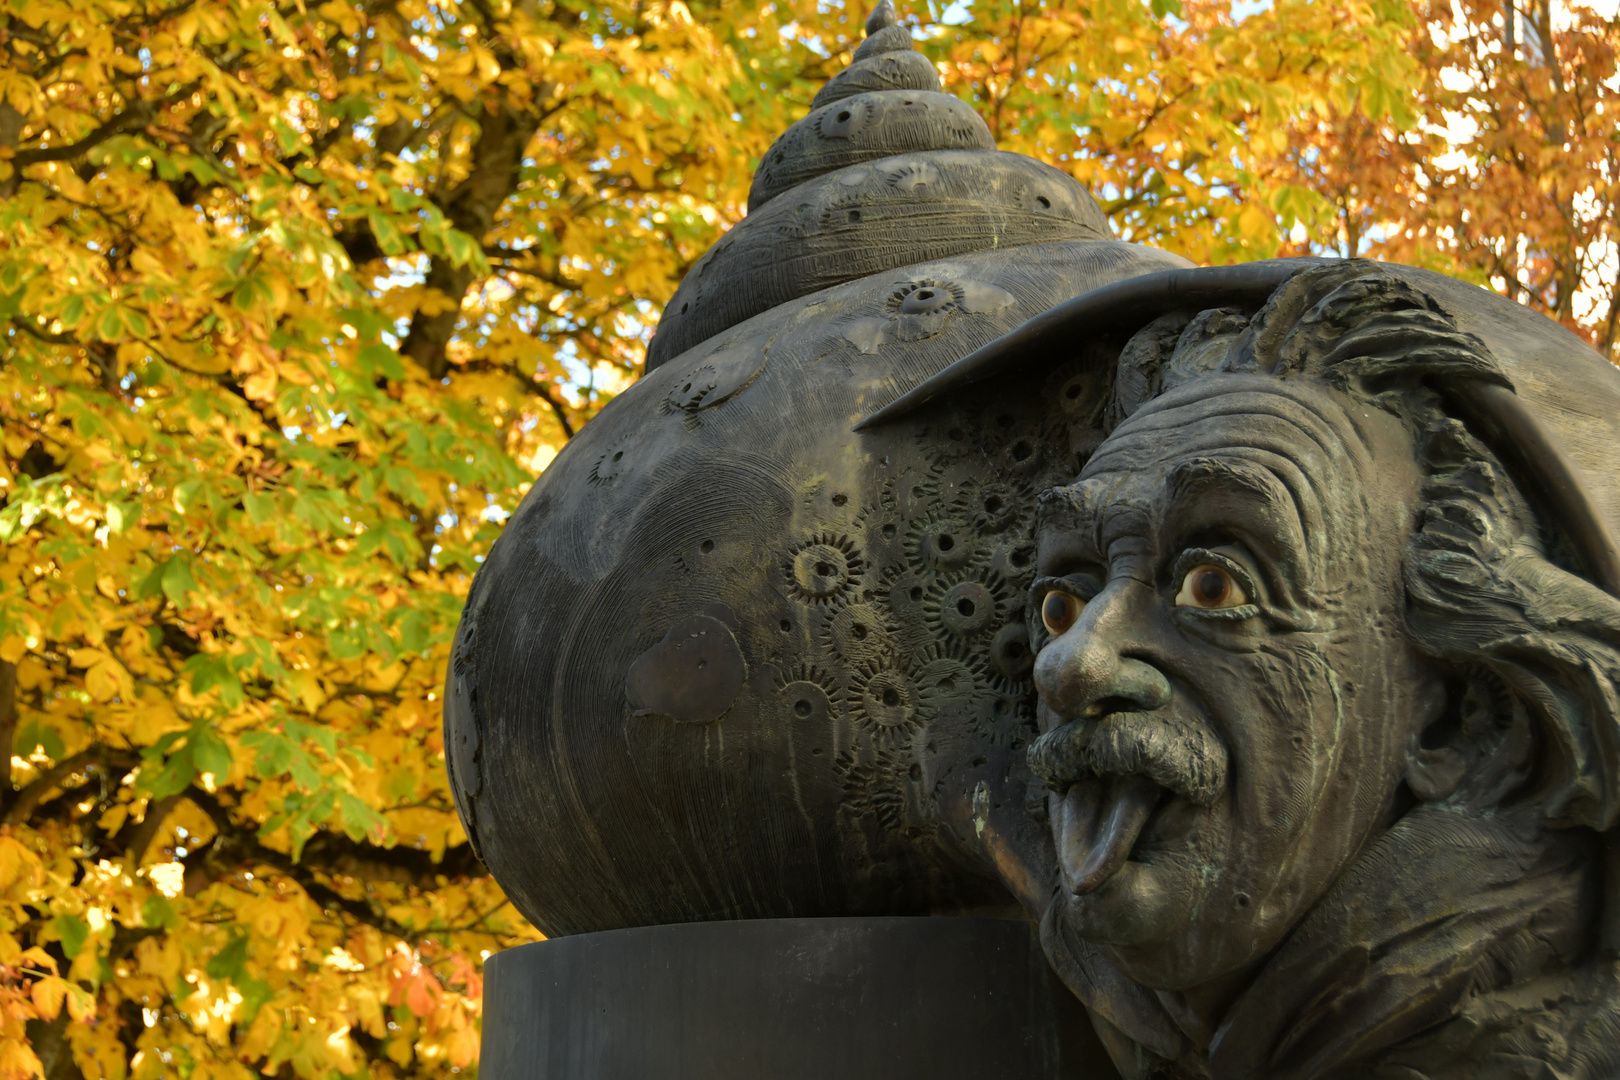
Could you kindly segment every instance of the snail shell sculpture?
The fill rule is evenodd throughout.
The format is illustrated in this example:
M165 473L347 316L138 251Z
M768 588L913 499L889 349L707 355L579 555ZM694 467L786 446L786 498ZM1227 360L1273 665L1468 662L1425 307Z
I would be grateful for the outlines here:
M855 60L766 154L753 183L749 214L695 265L665 311L642 380L607 405L542 474L506 526L474 584L456 640L446 694L446 744L455 798L471 842L518 908L548 936L694 920L1016 910L1018 891L1044 891L1003 852L1007 844L1037 847L1043 826L1026 812L1025 748L1036 732L1022 601L1033 570L1030 515L1039 490L1070 477L1096 437L1103 397L1087 345L1038 385L1013 385L858 438L850 426L909 387L1064 299L1122 278L1189 265L1168 253L1115 241L1097 204L1064 172L995 148L982 119L946 93L886 1L871 18Z

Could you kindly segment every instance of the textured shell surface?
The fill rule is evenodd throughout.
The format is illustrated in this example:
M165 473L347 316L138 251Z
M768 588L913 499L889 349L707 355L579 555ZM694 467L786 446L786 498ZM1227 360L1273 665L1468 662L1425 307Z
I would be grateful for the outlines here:
M1034 730L1021 606L1033 566L1029 513L1036 491L1073 476L1101 400L1078 406L1057 385L1114 362L1106 343L1076 343L1058 377L1009 385L868 436L849 432L858 417L1053 303L1114 279L1186 264L1162 252L1111 241L1074 241L987 252L905 267L818 292L743 321L675 357L613 401L557 456L514 514L478 576L458 636L445 713L457 802L484 859L523 913L548 935L702 919L985 911L1011 904L967 826L975 791L1022 784L1022 749Z

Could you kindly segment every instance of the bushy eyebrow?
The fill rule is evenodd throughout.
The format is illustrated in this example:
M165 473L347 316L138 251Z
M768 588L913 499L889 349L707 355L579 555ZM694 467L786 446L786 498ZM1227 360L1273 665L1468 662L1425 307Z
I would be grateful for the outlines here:
M1309 487L1309 477L1302 472L1295 478L1307 485L1307 491L1301 491L1272 469L1234 454L1189 458L1174 465L1167 478L1166 489L1171 517L1184 517L1191 510L1206 502L1211 494L1225 493L1272 508L1276 513L1275 520L1290 534L1277 537L1288 548L1310 563L1315 561L1314 541L1320 540L1321 525L1319 509ZM1308 581L1313 566L1305 565L1298 568Z
M1096 512L1096 494L1082 482L1073 485L1054 487L1043 491L1036 500L1035 534L1051 530L1067 533L1077 532L1094 524Z

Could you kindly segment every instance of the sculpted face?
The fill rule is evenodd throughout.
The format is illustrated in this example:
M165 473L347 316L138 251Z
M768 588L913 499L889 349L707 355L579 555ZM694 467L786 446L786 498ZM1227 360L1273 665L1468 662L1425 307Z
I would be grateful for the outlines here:
M1044 497L1039 535L1039 575L1030 596L1042 730L1030 761L1050 790L1050 822L1062 870L1060 918L1102 948L1127 976L1154 989L1187 990L1248 969L1275 947L1364 845L1399 813L1402 772L1420 733L1442 710L1443 689L1418 661L1400 622L1402 556L1419 505L1420 481L1409 435L1394 417L1311 380L1222 373L1197 378L1141 408L1102 444L1075 485Z

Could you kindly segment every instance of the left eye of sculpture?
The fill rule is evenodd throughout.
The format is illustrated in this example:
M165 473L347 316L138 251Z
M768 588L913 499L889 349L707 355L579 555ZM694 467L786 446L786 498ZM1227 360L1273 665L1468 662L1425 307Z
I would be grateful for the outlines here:
M1084 602L1073 594L1060 589L1053 589L1046 594L1041 603L1041 619L1047 631L1054 636L1059 636L1071 628L1078 619L1084 608Z
M1242 586L1226 568L1211 564L1201 564L1190 569L1184 577L1175 600L1177 606L1215 610L1235 608L1247 603L1248 598Z

